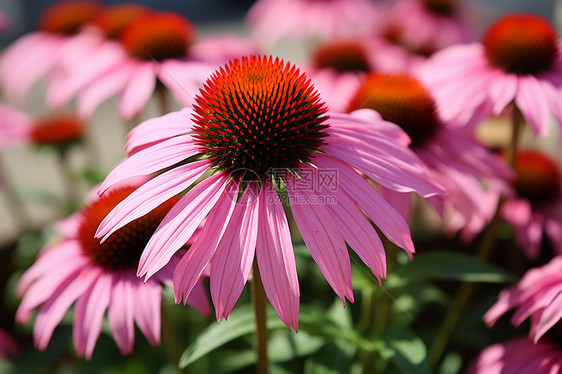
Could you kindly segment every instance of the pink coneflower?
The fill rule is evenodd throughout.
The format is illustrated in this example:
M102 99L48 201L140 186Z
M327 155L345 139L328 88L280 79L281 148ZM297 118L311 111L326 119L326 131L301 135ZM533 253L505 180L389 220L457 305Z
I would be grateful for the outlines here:
M5 105L0 105L0 148L24 144L63 146L70 144L77 141L82 138L84 131L84 126L83 122L75 116L68 114L60 114L43 117L34 118L24 113Z
M562 317L562 268L562 256L558 256L542 267L532 269L527 272L516 286L502 291L499 296L497 301L484 316L484 321L489 327L494 325L497 320L511 309L516 309L510 321L515 326L519 326L525 319L530 318L531 324L529 335L535 344L550 329L557 325Z
M385 278L385 253L376 232L363 212L367 214L387 237L412 256L414 250L406 221L362 177L359 170L388 188L405 192L414 190L425 196L441 193L428 179L415 155L404 145L409 139L397 126L383 121L371 110L328 116L325 107L310 81L296 68L277 59L251 56L232 61L211 76L197 98L194 107L149 120L138 126L130 133L127 148L132 155L113 170L102 185L101 193L118 181L159 171L165 171L142 186L121 203L104 219L96 235L104 238L130 221L147 213L171 196L184 190L205 175L170 211L149 242L140 261L138 275L149 278L164 265L191 236L202 220L207 217L199 237L177 266L174 276L174 289L177 303L189 296L205 268L210 265L210 285L217 318L227 317L245 285L255 257L268 299L288 328L298 328L299 288L289 228L283 202L289 206L305 242L328 282L343 301L353 299L350 262L345 242L352 247L378 278Z
M309 62L309 66L303 67L328 107L330 111L339 112L345 111L347 103L347 98L351 97L356 90L365 74L376 69L375 58L376 53L372 53L369 43L365 40L338 39L333 41L320 44L313 53Z
M556 254L562 254L562 179L559 167L547 156L536 150L524 150L515 155L514 169L517 177L513 184L518 195L506 200L502 208L502 217L512 226L515 237L529 258L536 258L539 254L544 233L548 237Z
M77 95L77 110L80 115L89 117L101 103L113 95L118 94L119 114L126 119L130 119L139 114L152 96L159 83L169 90L180 103L187 105L193 102L192 94L200 88L205 79L214 69L218 58L221 64L233 56L240 56L244 53L255 52L254 47L237 39L237 44L232 44L233 38L213 38L207 45L207 41L195 42L195 28L184 16L173 12L149 12L133 19L126 27L122 27L117 41L109 40L90 51L91 60L81 64L68 65L55 78L49 89L47 98L50 105L58 108ZM211 47L213 52L203 56Z
M482 182L494 183L499 188L507 189L508 185L505 181L511 174L497 156L490 153L475 140L472 133L441 119L433 99L424 86L413 76L401 74L394 75L370 73L350 101L349 111L361 108L370 108L379 112L383 119L397 124L403 128L411 139L410 147L419 157L434 180L443 185L448 194L444 199L433 198L429 201L441 212L443 200L450 219L446 221L448 231L452 233L462 230L464 238L468 240L481 230L490 220L494 213L498 200L497 192L488 192ZM399 210L408 212L410 200L409 196L402 204L408 204Z
M495 374L518 373L549 374L560 373L560 369L562 365L562 351L558 345L548 342L541 342L534 344L527 339L523 338L519 338L503 343L495 344L485 348L469 366L465 372L467 374Z
M498 115L512 102L517 106L530 125L534 133L543 136L548 135L550 114L554 115L558 121L562 124L562 112L560 108L562 77L562 57L556 31L546 20L536 15L520 14L512 14L499 19L486 33L481 43L449 47L433 56L425 67L420 71L422 79L435 96L445 119L458 119L460 123L478 122L491 114Z
M18 39L5 50L0 60L0 83L6 98L13 100L22 100L34 83L52 73L63 59L73 59L76 53L75 48L82 49L81 44L91 45L92 37L89 33L80 32L86 24L94 18L100 7L96 1L78 0L76 1L64 1L56 3L47 9L42 15L39 21L38 30L27 34Z
M380 12L373 2L366 0L259 0L249 10L246 19L256 39L265 44L271 45L283 39L295 39L300 40L308 38L318 38L322 40L330 40L334 38L346 38L369 34L380 24Z
M54 330L74 301L73 340L76 351L79 356L91 357L101 328L106 309L109 324L117 345L124 355L132 352L134 341L134 322L152 345L158 344L160 340L160 311L162 300L162 282L171 282L173 266L166 267L153 278L145 283L134 275L141 251L162 219L178 199L173 198L155 209L151 213L131 222L113 234L102 245L94 237L96 228L107 213L135 189L129 187L115 189L100 199L92 203L80 213L65 221L62 226L64 233L60 240L45 247L34 264L23 274L16 291L23 299L16 313L16 322L23 323L29 321L33 310L38 309L33 332L35 344L41 351L46 348ZM201 284L189 302L203 313L208 313L208 304Z

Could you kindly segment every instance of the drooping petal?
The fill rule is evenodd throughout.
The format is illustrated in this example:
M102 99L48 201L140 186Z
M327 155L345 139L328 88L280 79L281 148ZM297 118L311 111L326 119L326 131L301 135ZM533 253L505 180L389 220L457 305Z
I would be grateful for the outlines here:
M215 308L217 321L223 317L227 318L239 297L248 279L254 258L258 228L258 187L252 184L247 186L239 201L235 205L227 227L212 259L212 263L210 279L210 286L211 294Z
M269 301L276 312L288 328L298 330L298 318L300 293L295 260L287 218L281 202L271 182L265 181L261 187L258 204L258 232L256 246L256 259L264 288Z
M86 292L81 295L76 304L74 312L73 329L73 343L79 357L83 356L87 359L91 358L96 342L100 334L104 315L110 301L111 295L112 274L102 273L97 280Z
M151 280L145 283L139 282L132 284L132 290L135 296L134 320L151 345L156 345L160 343L161 318L162 286L158 283Z
M140 281L131 274L124 272L114 274L112 286L111 287L111 295L108 310L108 321L115 340L123 355L132 353L134 342L134 310L137 304L137 301L133 292L133 288L131 282Z
M36 318L33 332L35 344L40 350L45 350L54 330L75 300L79 297L97 281L101 274L101 270L89 267L79 276L70 280L60 288L61 292L53 295L48 299L46 303L42 305Z
M156 67L153 63L149 62L150 63L140 64L137 66L132 74L132 78L126 85L123 90L119 99L119 113L124 119L129 120L140 113L153 94L156 83Z
M231 183L225 190L225 176L219 175L216 184L223 184L212 188L217 192L213 195L215 207L209 206L204 210L205 215L209 211L209 215L204 225L198 238L179 262L175 270L173 279L175 299L177 304L183 299L185 304L191 292L203 274L204 270L213 256L230 220L236 201L235 197L238 190L238 183Z
M101 222L95 237L103 237L103 240L107 239L112 233L134 220L148 213L172 197L183 191L201 177L208 168L209 164L207 160L195 162L175 168L154 178L142 185L118 204Z
M203 181L186 194L167 214L149 241L140 259L137 276L145 276L149 278L169 262L170 258L186 243L225 191L227 174L219 173ZM191 246L191 252L197 241ZM184 258L192 256L188 253ZM207 220L205 227L210 224Z
M186 135L173 138L164 141L135 154L123 161L112 170L106 178L98 190L98 194L101 195L113 185L117 183L133 177L148 175L178 163L194 155L196 151L192 138Z
M534 133L544 137L548 135L550 124L550 112L548 106L548 101L539 81L533 75L527 75L519 77L518 82L519 86L517 95L515 98L515 103L533 130Z
M380 196L376 190L354 170L347 164L335 157L330 156L326 154L318 154L313 162L320 168L335 168L338 172L338 180L339 184L348 194L367 214L388 239L406 251L411 259L415 251L408 225L405 219L387 202Z
M190 119L191 108L185 108L179 111L166 114L162 116L149 119L141 123L129 132L125 149L128 154L132 154L149 145L180 135L185 134L190 130L192 123Z
M296 223L303 238L313 258L320 268L325 278L345 305L345 298L354 301L351 283L351 267L346 245L338 227L334 222L328 209L323 205L314 202L318 196L291 174L287 174L285 181L291 209Z
M188 305L194 308L201 314L206 317L210 316L211 308L206 288L204 284L204 278L201 278L199 282L196 283L189 296L187 302ZM205 271L202 272L205 274Z

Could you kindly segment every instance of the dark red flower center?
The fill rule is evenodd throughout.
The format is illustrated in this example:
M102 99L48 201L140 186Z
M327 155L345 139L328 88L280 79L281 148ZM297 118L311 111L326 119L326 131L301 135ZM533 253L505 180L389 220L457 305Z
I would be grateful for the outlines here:
M422 0L425 7L431 12L438 15L442 15L446 16L454 13L456 5L454 0Z
M514 165L514 169L516 173L515 188L519 196L528 200L534 205L541 205L552 201L560 196L561 182L560 173L556 164L547 157L541 153L533 150L520 151L516 156Z
M158 226L173 205L177 202L177 198L172 198L145 215L131 222L115 232L101 244L99 239L93 237L100 223L115 206L133 192L136 188L130 187L116 190L106 194L86 208L82 214L82 220L79 230L79 239L85 254L97 265L109 270L113 270L136 267L143 250Z
M55 3L44 11L39 20L38 29L51 33L70 35L76 33L80 27L89 22L92 21L101 7L97 2L85 0L77 0L73 1L63 1Z
M149 8L143 5L135 3L121 3L102 9L93 20L93 24L99 27L104 33L107 38L112 39L118 39L125 28L134 21L142 16L145 16L150 11Z
M314 55L313 59L315 67L319 69L328 68L334 69L340 72L355 71L361 71L366 72L370 70L369 64L365 50L360 44L350 41L342 41L324 45L317 49Z
M415 78L405 75L376 74L372 73L365 80L351 100L348 110L352 111L362 108L370 108L379 112L384 119L402 127L412 140L411 147L420 146L432 138L440 127L440 121L437 115L435 103L427 91Z
M539 16L527 14L514 14L503 17L488 30L483 39L483 43L487 57L492 64L501 68L508 72L518 74L535 74L549 70L558 56L557 34L553 27L546 20Z
M400 26L396 25L391 25L387 27L383 35L386 40L390 43L400 47L412 54L424 57L428 57L435 53L436 49L433 45L429 44L419 45L415 45L410 41L405 38L403 30Z
M194 137L201 148L201 152L207 155L220 170L228 170L234 174L249 170L260 179L266 176L271 169L295 169L300 162L308 162L310 157L323 143L323 138L327 135L323 130L329 126L325 122L327 109L313 86L304 74L295 67L278 59L252 56L233 60L212 75L207 81L196 100L194 107Z
M31 138L33 142L39 145L60 145L76 141L82 137L84 130L83 123L78 118L70 116L65 116L61 117L57 117L41 119L36 122L33 127L31 133Z
M187 53L188 48L193 42L195 35L195 30L189 21L179 14L171 12L164 12L162 13L153 13L139 18L134 21L127 27L123 31L120 39L131 56L138 59L145 60L155 60L160 61L171 58L179 58L184 57Z

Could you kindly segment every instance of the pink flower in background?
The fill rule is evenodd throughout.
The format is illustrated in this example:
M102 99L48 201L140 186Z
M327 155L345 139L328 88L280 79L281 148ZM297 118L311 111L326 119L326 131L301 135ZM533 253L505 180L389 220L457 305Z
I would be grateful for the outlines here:
M517 195L505 201L501 210L502 217L512 226L515 238L522 247L526 255L532 259L536 259L540 252L543 236L548 237L556 254L562 255L562 176L558 165L544 154L535 150L522 150L516 155L514 168L517 175L514 185Z
M20 111L5 105L0 104L0 149L7 147L25 144L46 145L62 145L74 142L78 140L83 136L84 130L84 125L82 121L73 115L67 114L61 114L40 118L34 118Z
M48 90L47 100L51 106L58 108L77 95L77 110L80 115L89 117L103 101L118 93L119 114L126 119L130 119L139 114L146 105L160 82L170 91L179 102L185 105L192 103L195 94L209 74L214 70L217 60L223 63L233 57L257 51L251 43L244 43L240 38L230 37L216 37L209 40L195 41L195 30L188 20L179 14L171 12L150 12L136 18L120 31L118 41L109 40L89 52L90 59L82 64L68 65L55 77Z
M561 44L553 27L544 19L536 15L512 14L499 19L487 32L482 42L450 47L434 55L420 72L420 77L434 95L445 120L456 120L460 123L476 123L491 115L498 115L513 101L520 110L535 134L542 136L548 135L551 114L562 124L562 110L559 104L562 99L562 57L560 51Z
M4 98L12 100L22 100L34 83L54 72L60 62L66 59L74 60L79 51L99 43L99 39L87 32L81 32L86 24L92 20L100 9L100 5L96 1L78 0L73 2L65 1L56 3L47 9L42 15L39 21L38 30L24 35L6 48L0 59L0 86L4 93Z
M17 341L12 336L2 329L0 329L0 358L12 357L18 354L20 347Z
M266 45L271 45L283 39L295 39L300 40L308 38L318 38L322 40L330 40L334 38L347 38L372 33L380 23L380 11L374 3L368 0L329 0L325 1L309 0L258 0L249 10L246 19L251 28L255 39Z
M169 198L185 190L199 180L169 212L150 240L140 260L138 275L148 279L167 263L192 235L203 219L208 217L199 236L175 269L174 280L176 303L188 297L204 271L210 267L210 286L217 319L228 316L248 279L255 257L267 296L274 309L287 326L297 329L300 294L290 232L283 201L289 205L303 239L328 282L341 299L353 301L350 261L346 246L346 241L379 279L386 275L384 248L365 212L388 238L412 256L414 249L406 220L371 187L358 170L390 189L406 192L415 191L426 197L441 192L429 179L414 154L406 147L407 137L401 129L380 119L373 111L365 110L350 114L328 114L311 82L296 68L277 59L253 56L232 61L211 76L197 98L194 107L149 120L136 127L129 135L127 150L131 155L111 172L102 185L100 193L121 180L162 171L160 175L147 182L116 207L102 222L96 235L104 238L132 220L142 216Z
M504 343L500 343L492 345L484 349L470 365L464 373L467 374L495 374L518 373L549 374L560 373L560 369L562 365L562 351L557 343L541 342L534 344L527 339L523 338L519 338Z
M498 188L509 191L508 180L512 175L497 156L487 151L485 147L478 143L472 133L441 119L433 99L424 86L413 76L401 74L395 75L371 73L364 80L348 104L349 111L365 108L375 109L386 121L395 123L404 129L411 139L410 148L418 155L431 178L441 184L448 193L446 197L432 197L429 201L442 216L444 207L447 218L445 222L447 230L451 233L457 233L460 229L465 240L469 240L476 234L482 230L494 215L498 201L497 190L489 191L484 184L491 183ZM397 195L394 200L405 214L409 216L411 200L410 196L404 195L401 200Z
M562 256L558 256L542 267L530 269L517 285L501 292L496 303L492 306L484 316L485 323L490 327L494 325L499 318L511 309L515 310L510 322L515 326L519 326L525 319L530 318L531 325L529 333L529 337L536 343L552 328L557 329L557 325L562 317Z
M106 310L109 326L120 350L124 355L132 352L134 341L134 322L152 345L158 344L160 340L160 310L162 302L162 282L170 283L174 266L177 261L173 261L153 278L145 283L134 275L142 249L162 219L177 200L173 198L164 203L149 214L130 223L116 232L101 245L94 237L96 228L107 213L135 189L129 187L116 189L91 204L81 212L68 219L61 225L63 237L47 245L41 252L37 260L21 277L16 292L23 299L16 313L16 321L22 324L30 320L33 309L38 309L33 331L35 345L42 351L46 348L54 330L74 302L73 338L75 350L79 356L91 357L102 326L103 317ZM189 302L204 314L209 313L209 304L200 283Z

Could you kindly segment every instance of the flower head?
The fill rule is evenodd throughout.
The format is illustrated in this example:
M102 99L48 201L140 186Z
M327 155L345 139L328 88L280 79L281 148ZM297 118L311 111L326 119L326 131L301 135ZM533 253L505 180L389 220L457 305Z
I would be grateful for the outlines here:
M298 328L299 288L288 223L283 202L289 206L306 244L328 282L340 297L352 300L350 262L345 243L349 243L377 277L385 277L384 248L363 210L388 238L412 255L414 249L406 222L356 170L361 171L391 189L402 191L416 191L423 195L441 193L427 178L414 154L405 147L406 135L394 125L384 121L374 112L365 110L349 115L333 113L329 117L316 91L304 74L290 64L272 58L251 56L232 61L211 76L197 97L196 106L142 123L130 133L127 148L130 156L112 171L100 188L100 193L121 180L160 171L165 171L143 185L115 208L102 222L96 235L104 238L132 220L145 214L173 195L185 190L205 175L209 176L190 189L170 211L149 242L141 258L138 274L148 278L168 262L206 217L201 233L177 267L174 276L174 288L177 303L189 296L204 270L210 265L210 285L217 318L227 317L243 289L255 258L268 299L287 327Z
M85 0L79 0L77 1L64 1L56 2L44 11L38 22L38 26L39 30L54 34L71 35L77 33L82 26L93 20L97 13L101 8L99 3L95 1Z
M526 255L530 258L536 258L539 253L544 232L550 240L556 253L562 254L561 230L562 226L562 215L560 209L562 205L562 178L559 166L543 153L535 150L522 150L516 154L514 162L514 169L517 177L514 181L514 187L516 195L506 200L502 208L502 217L513 227L516 240L521 244Z
M484 316L484 320L488 326L494 325L497 320L511 309L515 310L511 319L512 325L519 326L525 319L530 318L531 324L529 336L535 344L551 329L558 329L557 325L562 317L562 296L560 292L562 285L562 256L558 256L542 267L532 269L528 271L517 285L501 292L496 303L492 306Z
M136 188L122 187L113 190L103 197L93 202L80 213L68 218L62 226L62 238L44 248L36 262L23 275L17 287L17 295L23 298L16 314L16 320L22 324L29 320L34 309L38 309L33 333L36 346L44 351L55 328L71 305L76 302L74 309L73 334L74 346L79 356L91 357L98 337L101 331L102 322L106 309L110 328L123 355L133 350L135 322L151 344L158 344L160 339L160 328L161 282L170 282L172 268L164 269L153 279L145 283L135 276L135 269L142 250L159 223L174 203L173 199L166 202L147 215L131 222L113 234L102 245L93 236L96 228L106 214ZM208 307L204 292L201 287L191 300L198 309L205 313Z
M121 3L105 7L98 12L92 21L92 24L101 29L106 38L111 39L118 39L125 28L130 24L139 18L149 13L149 8L143 5L136 3Z
M481 43L450 47L434 55L419 72L421 78L434 95L445 119L455 121L460 124L474 125L490 115L499 115L508 105L515 104L526 119L534 133L545 137L549 131L551 113L562 124L562 113L558 106L562 93L562 57L559 52L561 45L552 26L546 20L539 16L524 14L510 14L501 18L492 25L485 35Z
M397 124L407 133L411 140L410 146L424 163L430 175L448 191L448 195L442 199L434 198L428 200L441 215L444 201L449 218L446 223L448 232L455 233L462 229L464 238L468 240L481 230L492 217L495 211L497 196L495 192L488 192L484 184L492 183L499 188L508 189L507 180L511 175L496 156L490 153L474 139L473 135L467 131L459 130L458 126L442 120L430 92L413 76L404 74L395 75L376 73L371 73L364 80L350 101L348 110L352 111L361 108L370 108L375 110L386 120ZM410 198L400 199L396 196L395 201L402 205L401 210L409 214Z

